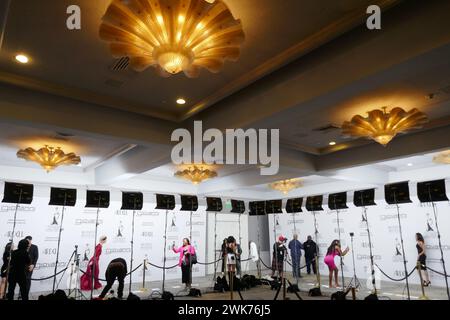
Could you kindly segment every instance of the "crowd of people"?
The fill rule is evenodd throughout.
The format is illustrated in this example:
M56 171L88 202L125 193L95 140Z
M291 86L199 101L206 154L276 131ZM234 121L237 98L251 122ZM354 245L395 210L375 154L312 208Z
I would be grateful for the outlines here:
M14 300L15 290L18 284L20 292L20 299L28 301L33 272L39 257L38 247L32 243L32 237L28 236L18 242L17 249L11 241L5 246L3 256L3 264L1 268L0 299L5 299ZM287 238L280 234L273 246L272 261L272 279L277 272L279 277L283 277L285 263L290 253L293 277L297 279L302 278L300 263L303 251L307 274L317 274L318 270L318 247L310 235L303 243L299 241L298 234L294 234L286 247ZM222 266L222 274L228 273L229 277L240 276L242 272L241 263L242 248L233 236L223 239L221 254ZM174 253L179 254L178 264L181 269L182 281L188 291L191 287L192 281L192 266L197 263L196 251L188 238L184 238L181 246L177 247L173 243L172 248ZM102 236L95 248L94 254L89 261L86 270L80 278L80 289L89 291L93 288L97 290L102 288L99 278L99 264L103 246L107 240L107 236ZM124 258L116 258L109 263L105 273L106 285L98 298L103 299L117 279L118 282L118 299L123 297L124 280L127 274L127 264ZM329 270L329 288L339 288L338 267L335 262L335 256L343 257L349 252L349 248L342 249L340 240L333 240L328 248L323 261ZM425 241L421 233L416 233L416 246L418 254L417 261L420 266L420 272L424 287L431 285L426 265L426 250ZM256 244L254 247L252 251L256 251Z

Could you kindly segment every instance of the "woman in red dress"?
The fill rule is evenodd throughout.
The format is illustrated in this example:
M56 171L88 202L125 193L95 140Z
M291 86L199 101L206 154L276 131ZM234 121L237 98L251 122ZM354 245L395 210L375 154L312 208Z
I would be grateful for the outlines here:
M106 243L107 237L102 235L99 242L96 246L94 255L89 261L86 271L80 278L80 289L84 291L90 291L92 288L92 269L94 269L94 289L101 289L102 285L99 280L99 259L102 252L102 246Z

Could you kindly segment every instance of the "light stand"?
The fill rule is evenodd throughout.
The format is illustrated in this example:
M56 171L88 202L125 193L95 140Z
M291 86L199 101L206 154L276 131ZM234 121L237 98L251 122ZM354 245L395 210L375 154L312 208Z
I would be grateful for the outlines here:
M221 211L222 211L223 207L222 206L222 202L221 198L216 198L208 197L206 198L207 202L207 207L206 211L209 212L214 212L214 251L213 249L214 255L214 269L213 284L213 288L215 283L217 275L217 268L218 264L217 253L217 213Z
M450 294L448 282L448 277L444 257L441 240L441 235L439 229L437 217L437 211L435 202L443 201L447 201L449 200L446 194L445 180L436 180L434 181L430 181L418 183L417 185L419 200L422 202L431 202L433 210L435 221L435 225L438 239L438 243L440 251L442 267L443 267L444 277L446 285L446 290L449 301L450 299Z
M197 196L195 196L181 195L181 200L182 204L181 211L189 211L190 213L190 218L189 223L190 229L189 234L190 242L193 243L192 236L192 223L193 211L197 211L198 207L198 200ZM190 284L192 284L193 265L192 264L192 255L189 255L190 263Z
M372 206L376 205L374 201L375 195L375 189L366 189L368 190L355 191L354 196L354 202L355 206L363 208L363 221L365 221L368 240L370 259L371 274L373 290L372 294L377 295L376 281L375 277L375 273L374 258L372 248L371 236L368 218L367 210L367 206ZM352 251L353 253L353 248Z
M260 230L259 215L265 215L266 213L265 201L253 201L253 202L249 202L249 216L256 216L257 232L257 241L258 247L257 249L259 258L257 262L256 261L258 279L259 278L260 280L262 276L261 259L262 261L261 255L261 251ZM269 256L270 258L270 253Z
M295 213L299 212L303 212L302 211L301 207L303 202L303 198L295 198L293 199L288 199L286 203L286 212L288 213L292 213L293 222L294 228L294 234L297 234L296 224L295 217ZM301 259L300 259L297 272L300 277L301 270L300 266L301 262ZM297 287L299 281L298 277L296 277L296 281ZM295 252L295 256L297 256L297 252ZM297 247L296 245L295 248Z
M85 301L87 299L86 298L83 293L79 288L79 271L80 269L79 264L79 260L78 247L76 244L72 255L74 259L73 259L71 271L70 276L70 281L68 295L70 297L73 291L74 293L74 299L77 300L79 294ZM75 286L72 290L71 286L74 273L76 274L75 275ZM74 272L73 265L75 265L75 272Z
M131 294L132 282L133 267L134 257L134 244L135 222L135 218L136 210L142 210L143 204L143 194L140 192L122 192L122 203L121 210L133 210L132 215L132 228L130 246L130 267L129 290L129 294Z
M95 272L96 264L98 263L96 255L97 237L98 228L99 222L98 224L100 208L108 208L110 200L110 191L99 191L87 190L87 200L86 207L97 208L96 214L96 218L94 238L94 251L91 278L91 288L90 299L93 300L93 295L95 283Z
M409 198L409 188L407 182L400 183L392 184L385 186L385 192L386 202L389 204L395 204L397 212L397 217L399 229L399 233L401 242L402 254L404 268L406 285L407 291L408 300L411 300L410 294L410 290L408 278L407 263L405 254L403 237L402 233L400 213L399 203L407 203L412 201Z
M156 196L157 200L157 204L156 209L160 209L164 210L165 208L165 220L164 239L163 262L163 271L162 290L163 295L165 291L166 262L167 258L168 257L166 257L167 245L167 230L168 212L169 210L173 210L175 207L175 198L173 195L169 195L157 194ZM145 273L144 271L144 275L145 277Z
M52 186L51 190L49 206L50 205L62 206L61 218L58 237L57 250L55 265L54 272L52 293L56 293L55 292L57 269L59 261L60 246L63 227L64 215L66 206L75 206L76 200L76 189L71 189L53 188Z
M11 245L9 249L8 256L8 263L6 273L6 277L5 290L4 299L7 295L8 286L9 274L11 262L11 255L13 250L14 240L14 236L17 220L17 215L19 204L29 204L32 202L34 189L33 185L29 184L24 184L5 182L3 203L12 203L16 204L15 209L13 221L13 226L10 239Z
M341 238L341 230L340 225L339 210L342 209L348 208L346 204L346 192L341 193L331 194L329 196L329 208L336 211L336 217L338 229L338 237L340 245L342 245ZM340 261L342 287L344 291L345 286L344 267L342 251L342 247L341 246ZM332 200L331 202L330 204L330 200Z
M352 289L352 292L353 300L356 300L355 290L359 288L360 284L360 283L356 275L356 269L354 251L354 241L353 243L354 237L354 233L352 232L350 233L351 241L352 260L353 264L353 276L351 281L350 282L346 291L350 288Z
M321 195L317 196L307 197L306 206L307 211L309 211L313 213L314 223L314 227L315 231L314 232L315 236L316 248L316 253L315 260L316 270L317 284L318 294L321 295L320 288L321 288L319 262L318 264L319 254L318 233L316 215L316 211L323 211L322 205L323 199L323 197L324 196Z

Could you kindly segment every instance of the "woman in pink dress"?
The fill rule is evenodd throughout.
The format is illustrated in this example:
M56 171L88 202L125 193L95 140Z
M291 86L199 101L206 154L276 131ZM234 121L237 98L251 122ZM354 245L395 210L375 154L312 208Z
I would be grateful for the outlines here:
M185 283L186 289L190 289L192 281L191 275L192 263L192 258L195 254L195 249L190 243L189 239L185 238L184 237L182 246L178 248L175 247L175 244L172 245L172 249L175 253L179 253L179 265L182 271L182 283Z
M349 249L348 246L343 252L341 249L340 241L338 240L333 240L327 251L327 253L324 259L325 264L328 266L329 270L329 288L333 288L332 282L333 274L334 272L335 280L335 288L339 287L338 278L338 269L336 265L334 260L336 256L344 256L348 253Z
M80 289L84 291L90 291L92 288L92 269L94 269L94 289L101 289L102 285L99 280L99 259L102 252L102 246L106 243L107 237L102 235L99 242L96 246L94 255L89 261L86 271L80 278Z

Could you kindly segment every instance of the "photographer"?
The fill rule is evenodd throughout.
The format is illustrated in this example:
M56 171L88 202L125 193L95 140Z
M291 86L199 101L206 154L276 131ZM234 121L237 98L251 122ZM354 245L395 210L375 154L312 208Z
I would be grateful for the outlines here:
M276 271L278 271L278 275L279 277L283 277L283 264L287 251L287 247L286 249L285 243L287 239L282 235L280 235L278 239L279 240L275 242L273 246L272 268L272 279L274 276Z

